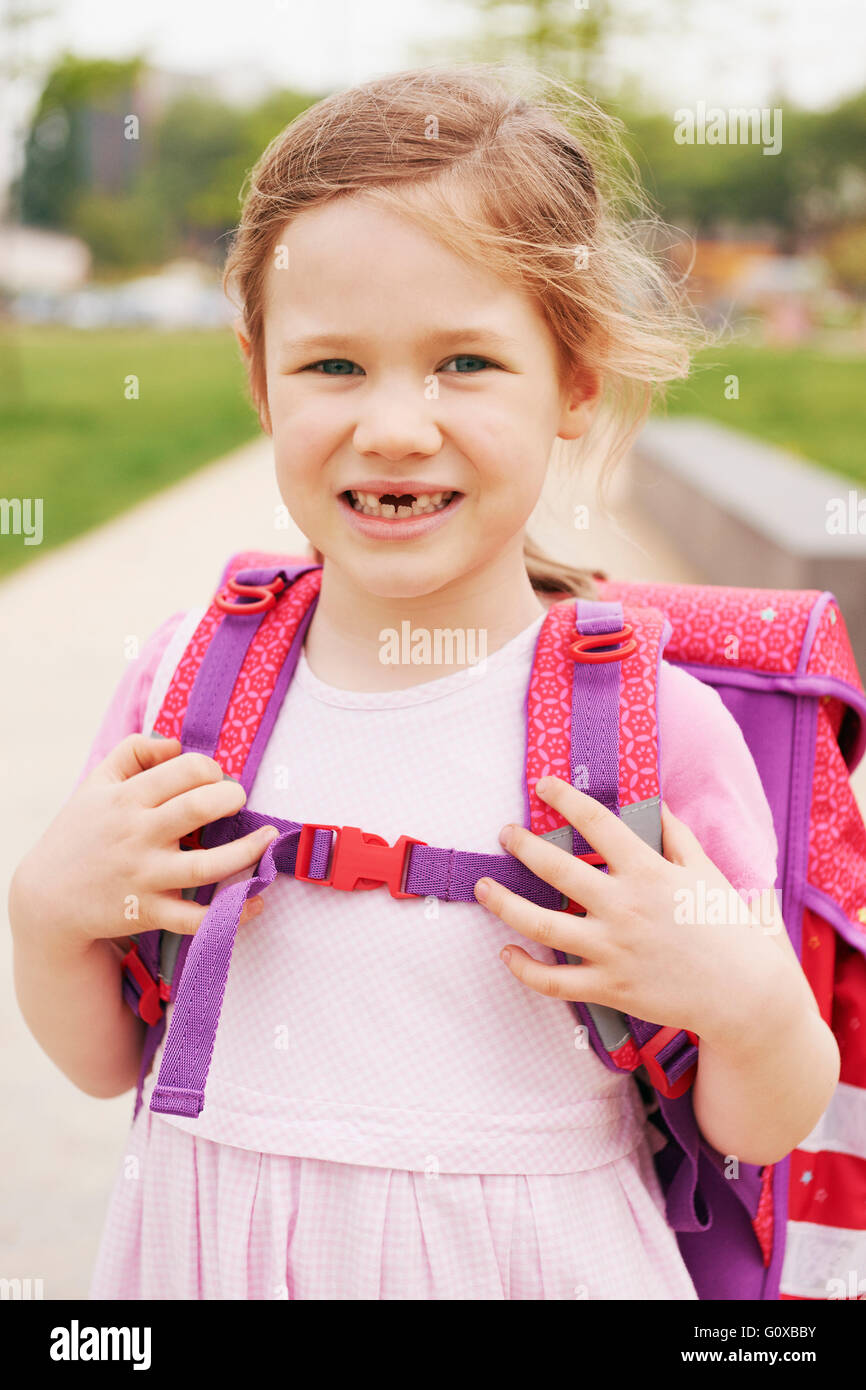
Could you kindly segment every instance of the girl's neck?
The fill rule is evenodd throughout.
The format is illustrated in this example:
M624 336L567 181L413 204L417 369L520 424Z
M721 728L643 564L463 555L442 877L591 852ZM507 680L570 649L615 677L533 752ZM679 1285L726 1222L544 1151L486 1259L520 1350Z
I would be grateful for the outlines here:
M318 603L305 638L304 654L314 677L335 688L363 692L391 691L429 682L467 666L481 654L489 656L529 626L563 595L534 592L521 556L519 567L511 566L506 573L498 566L469 575L434 593L411 597L383 597L358 588L341 569L325 560ZM438 659L449 664L416 664L400 659L395 665L386 658L386 632L397 633L396 646L406 648L402 635L408 631L410 643L420 633L428 633L432 648L436 650L436 629L443 633L438 650L448 654ZM447 638L445 631L465 634L463 643ZM467 659L460 661L461 647Z

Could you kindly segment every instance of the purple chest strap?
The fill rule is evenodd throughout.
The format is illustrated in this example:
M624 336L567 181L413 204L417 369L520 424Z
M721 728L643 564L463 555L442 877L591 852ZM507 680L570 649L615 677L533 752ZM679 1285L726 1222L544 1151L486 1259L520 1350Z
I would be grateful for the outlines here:
M294 874L302 824L264 815L244 809L236 815L215 824L212 845L240 837L260 825L273 824L282 832L260 859L255 876L218 891L191 943L180 979L162 1061L150 1105L152 1111L196 1117L204 1106L204 1095L240 914L247 898L263 890L279 873ZM415 844L409 848L405 890L416 896L433 896L448 901L474 901L474 883L485 874L543 907L560 909L563 896L512 856L476 853ZM313 832L308 874L311 879L326 879L332 846L332 831L319 828Z

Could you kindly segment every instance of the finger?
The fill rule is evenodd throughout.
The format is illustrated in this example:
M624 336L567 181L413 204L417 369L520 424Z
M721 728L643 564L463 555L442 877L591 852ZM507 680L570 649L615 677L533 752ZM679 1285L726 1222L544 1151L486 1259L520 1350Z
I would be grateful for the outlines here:
M208 913L210 905L202 905L180 897L176 899L168 897L161 904L155 924L159 929L167 930L182 935L195 935ZM239 920L239 925L258 917L264 906L261 895L254 895L245 901Z
M603 917L605 909L609 905L611 888L607 873L575 856L548 840L534 834L524 827L512 824L505 828L500 837L503 847L528 867L532 872L597 917Z
M591 796L557 777L550 776L538 780L535 789L540 798L556 810L579 831L596 852L602 855L611 872L634 870L642 861L648 864L658 856L620 818Z
M159 929L169 931L179 935L194 935L207 913L209 907L190 900L182 898L178 889L177 898L168 893L162 897L152 915L142 929L147 930Z
M151 738L140 733L134 733L124 738L92 771L91 776L94 780L122 782L154 768L170 759L176 758L182 748L179 739L167 739Z
M601 1002L595 998L596 973L590 965L546 965L536 960L519 946L510 944L500 952L500 956L514 976L534 991L549 997L595 1003Z
M220 764L214 759L200 752L187 752L159 764L146 771L130 785L130 792L143 807L156 807L193 788L232 779L226 778Z
M239 926L250 920L256 918L262 910L264 905L261 895L257 894L245 900L242 909L239 919Z
M226 844L206 849L179 851L175 854L167 853L162 875L172 887L199 887L213 883L218 883L236 873L258 863L270 843L280 837L280 831L272 826L265 826Z
M246 794L240 783L229 778L181 793L159 807L153 825L155 836L163 846L168 846L200 827L238 812L246 802Z
M699 862L706 857L705 851L691 828L672 813L666 803L662 800L661 805L662 840L664 857L674 864L686 866Z
M603 949L603 937L595 920L540 907L491 879L480 879L475 885L474 892L477 900L509 926L546 947L598 960Z

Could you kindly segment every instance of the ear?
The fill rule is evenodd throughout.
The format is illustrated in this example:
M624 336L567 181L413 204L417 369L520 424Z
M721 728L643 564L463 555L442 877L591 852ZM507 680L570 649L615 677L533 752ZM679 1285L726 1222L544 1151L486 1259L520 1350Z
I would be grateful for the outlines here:
M244 331L245 326L242 316L238 315L233 321L232 326L242 352L248 362L250 357L250 342Z
M246 362L248 373L251 365L251 350L250 341L244 330L245 326L242 316L237 316L232 323L232 327ZM265 434L271 435L271 424L269 415L266 405L263 409L260 405L257 410L260 426ZM255 402L255 391L252 389L251 393Z
M584 366L572 367L561 394L562 407L557 437L568 439L579 438L588 430L600 402L602 386L601 373Z

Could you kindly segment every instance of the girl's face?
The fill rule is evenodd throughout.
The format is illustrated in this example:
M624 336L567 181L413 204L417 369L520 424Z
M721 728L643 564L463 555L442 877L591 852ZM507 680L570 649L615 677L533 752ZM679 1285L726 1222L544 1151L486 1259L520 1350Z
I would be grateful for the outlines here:
M522 567L523 529L541 490L554 437L576 438L588 427L598 390L598 381L580 379L566 392L559 386L555 341L535 302L480 268L470 266L407 219L353 196L301 213L284 229L267 272L265 287L265 360L267 396L279 488L289 512L311 542L364 590L388 598L428 595L490 566L510 552ZM394 509L413 505L409 516Z

